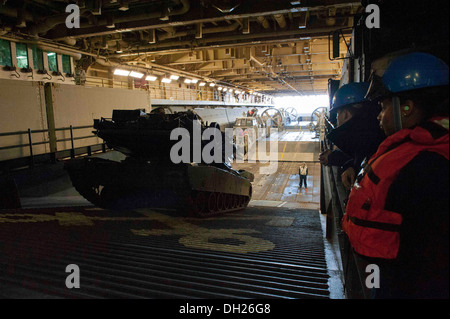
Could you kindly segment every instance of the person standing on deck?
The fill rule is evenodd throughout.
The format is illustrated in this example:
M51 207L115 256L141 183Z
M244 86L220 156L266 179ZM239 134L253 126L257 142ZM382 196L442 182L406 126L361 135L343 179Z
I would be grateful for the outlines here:
M300 167L299 169L299 173L300 179L299 186L301 189L302 185L303 183L305 187L305 191L307 191L307 183L308 167L307 167L305 162L303 162Z

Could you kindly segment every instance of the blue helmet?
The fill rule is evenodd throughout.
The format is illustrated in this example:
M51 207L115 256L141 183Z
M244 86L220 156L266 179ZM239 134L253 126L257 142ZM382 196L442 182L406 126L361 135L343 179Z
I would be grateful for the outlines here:
M335 96L334 94L332 105L330 110L334 111L342 107L353 104L366 102L368 101L365 97L369 87L369 83L365 82L355 82L344 85L336 91Z
M427 53L415 52L400 56L391 61L385 72L381 78L374 74L371 80L369 89L366 97L370 99L376 99L391 96L403 92L425 88L444 86L449 84L449 69L445 62L434 56Z

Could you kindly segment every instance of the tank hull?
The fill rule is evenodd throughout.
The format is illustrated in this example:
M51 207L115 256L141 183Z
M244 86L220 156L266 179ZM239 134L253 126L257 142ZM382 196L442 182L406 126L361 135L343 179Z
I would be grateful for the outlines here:
M65 165L74 186L79 193L96 206L107 209L119 210L152 207L172 208L186 215L203 217L242 209L246 207L251 198L251 179L234 170L208 165L187 164L167 165L163 166L152 164L147 161L138 161L130 159L120 162L96 158L89 157L68 161Z

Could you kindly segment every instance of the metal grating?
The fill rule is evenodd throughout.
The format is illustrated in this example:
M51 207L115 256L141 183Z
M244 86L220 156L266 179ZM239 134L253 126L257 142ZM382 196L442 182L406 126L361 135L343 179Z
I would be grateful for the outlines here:
M82 210L72 211L49 210L24 214L0 214L0 297L114 298L329 298L327 265L325 261L318 211L254 208L249 208L242 213L211 219L196 220L176 217L161 213L147 212L134 212L130 215L114 216L111 212ZM68 264L77 264L80 269L80 289L66 289L65 282L67 275L65 269ZM275 222L282 218L282 223Z

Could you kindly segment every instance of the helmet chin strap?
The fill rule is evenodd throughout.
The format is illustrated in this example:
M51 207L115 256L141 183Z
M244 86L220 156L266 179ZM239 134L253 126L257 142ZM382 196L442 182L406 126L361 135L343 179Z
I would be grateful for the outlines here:
M392 98L393 114L394 122L394 126L395 132L402 130L401 112L400 105L400 100L398 96L393 96Z

